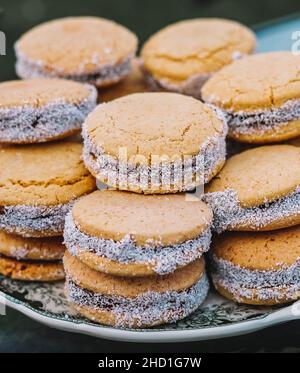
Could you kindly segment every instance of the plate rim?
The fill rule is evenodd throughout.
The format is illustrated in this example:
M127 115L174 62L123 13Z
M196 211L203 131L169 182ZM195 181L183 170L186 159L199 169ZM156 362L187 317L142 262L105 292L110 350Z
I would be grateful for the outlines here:
M0 294L0 303L10 307L20 312L30 318L47 326L64 331L82 334L109 340L136 343L166 343L187 342L207 340L218 339L248 334L271 326L300 318L300 313L293 312L296 303L300 307L300 300L288 306L273 312L264 317L251 320L240 321L233 324L224 325L220 326L181 330L136 331L130 330L124 330L116 328L98 325L92 325L80 322L76 323L70 321L53 318L38 312L29 307L25 302L19 301L12 297L1 291Z

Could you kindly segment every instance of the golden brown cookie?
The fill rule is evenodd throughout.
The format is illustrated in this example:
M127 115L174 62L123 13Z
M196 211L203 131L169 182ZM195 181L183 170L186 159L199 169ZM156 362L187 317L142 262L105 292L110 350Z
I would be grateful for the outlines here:
M57 142L49 144L25 146L0 147L0 162L1 166L0 181L0 229L10 233L14 233L29 237L61 236L65 217L75 199L96 189L94 179L85 168L81 158L82 146L74 142Z
M96 106L97 93L94 87L89 85L60 79L32 79L25 81L12 81L0 83L0 142L5 143L9 143L23 144L42 142L63 138L78 133L85 118Z
M35 27L23 35L17 42L15 47L17 58L16 70L18 75L24 79L35 77L59 77L93 84L100 87L115 84L128 75L131 67L131 61L135 54L137 46L137 39L135 35L124 27L112 21L95 17L71 17L50 21Z
M82 198L76 202L66 220L64 235L65 243L69 251L87 265L93 269L114 275L133 277L157 274L163 275L174 272L178 268L182 267L201 257L210 247L211 234L212 212L202 201L187 201L185 194L171 195L143 195L114 191L104 190L95 192Z
M65 276L63 266L60 261L48 262L23 261L11 258L0 256L0 274L5 276L10 277L15 280L28 281L38 281L47 282L58 281L63 280Z
M217 231L230 230L270 230L288 227L300 223L300 196L299 192L300 178L300 149L290 145L271 145L250 149L230 158L223 169L215 179L207 186L205 199L214 211L214 225Z
M272 53L257 54L235 62L214 75L202 88L202 97L205 102L210 103L223 110L227 116L229 128L229 137L241 142L252 143L264 143L279 142L300 136L300 83L298 78L300 71L300 57L290 52L270 52Z
M137 93L145 92L149 91L145 78L140 65L142 63L137 59L132 60L132 70L128 76L118 84L114 86L100 89L98 93L98 99L99 103L112 101L113 100L130 94Z
M147 41L142 50L141 55L144 64L144 68L150 84L154 88L188 94L199 98L201 87L208 78L224 66L229 64L236 59L253 52L256 45L256 38L251 30L237 22L229 20L212 18L203 18L178 22L163 29L156 33Z
M225 139L227 128L224 118L212 109L193 98L173 93L140 93L130 95L99 106L89 115L83 126L84 148L84 160L87 167L96 178L102 182L118 189L148 194L159 193L172 193L189 190L208 182L222 168L225 158Z
M211 262L213 283L218 291L227 298L234 300L240 303L264 305L270 305L289 302L300 298L300 229L298 225L294 227L280 230L273 232L228 232L220 236L216 237L213 244Z
M21 236L10 234L0 231L0 255L21 260L44 261L50 261L61 260L65 251L65 247L63 244L63 239L60 237L42 238L25 238Z
M197 309L204 300L208 291L208 283L205 273L205 265L203 259L198 260L173 273L166 276L152 276L144 278L131 278L112 276L91 269L67 251L64 258L64 266L67 278L66 287L66 293L69 301L80 313L96 322L116 326L141 328L148 327L165 323L174 322L185 317Z

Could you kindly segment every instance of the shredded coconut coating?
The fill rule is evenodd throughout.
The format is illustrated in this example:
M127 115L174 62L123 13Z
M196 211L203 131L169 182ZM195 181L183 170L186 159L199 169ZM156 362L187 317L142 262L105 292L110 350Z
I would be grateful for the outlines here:
M117 158L107 155L101 147L94 145L90 139L85 125L83 125L83 132L84 146L83 159L86 165L96 177L105 182L109 185L122 190L139 190L143 191L156 190L170 190L177 192L193 190L196 186L209 182L213 174L219 165L225 161L226 157L226 144L225 139L227 132L227 126L224 121L224 132L222 136L214 137L209 138L201 147L198 155L191 157L187 160L180 160L163 164L151 165L135 165L128 163L122 163Z
M252 299L254 288L255 294L258 299L263 301L273 299L279 302L284 299L295 299L295 293L300 290L300 257L292 266L282 265L280 269L276 270L250 270L241 267L221 258L217 258L216 255L211 255L211 263L212 279L215 284L219 284L231 293L238 299L242 297L249 299Z
M5 206L0 210L0 229L1 229L8 233L18 234L24 237L32 237L41 235L45 236L49 233L50 236L62 236L66 214L71 210L74 202L73 201L66 204L62 204L54 206L29 206L25 205Z
M95 293L81 288L73 282L71 278L67 278L66 285L69 301L83 307L89 307L95 310L102 310L112 312L115 317L117 327L128 327L139 326L137 327L150 326L159 323L172 323L184 318L196 310L204 301L210 288L206 274L203 274L200 280L189 289L180 292L170 291L162 293L154 292L148 292L133 298L127 298L119 296L111 296Z
M16 70L18 76L23 79L36 78L49 78L58 77L72 80L84 83L89 83L98 86L104 86L108 84L116 83L126 77L131 72L131 63L134 55L128 57L125 61L119 64L111 65L99 65L95 72L91 73L85 73L85 64L83 63L77 74L72 75L64 73L64 71L49 71L42 61L30 61L19 49L17 44L16 46L16 53L17 57Z
M175 92L191 96L198 99L201 99L201 88L205 83L213 74L203 74L195 75L184 81L178 84L173 84L164 79L157 79L144 69L143 70L144 76L147 84L152 91L164 91Z
M239 111L237 112L229 111L224 113L227 119L229 129L232 133L241 134L250 134L258 131L264 132L275 129L279 127L287 125L291 121L300 120L300 100L288 100L283 106L264 111L246 112Z
M229 229L233 229L238 226L244 225L253 229L262 228L265 226L284 218L300 214L300 188L296 188L295 192L281 199L276 200L270 203L267 202L263 205L252 208L242 208L240 205L237 194L234 190L227 190L223 192L215 192L206 194L204 197L205 202L210 206L214 214L214 221L213 225L216 232L220 233Z
M194 261L202 256L204 252L209 251L211 240L211 231L209 227L203 234L194 239L186 241L177 245L152 247L150 241L148 246L143 247L137 246L129 235L125 236L122 240L118 241L103 239L91 236L81 232L79 227L74 222L71 211L66 217L64 233L64 242L69 251L72 255L76 256L81 252L91 252L98 256L107 258L124 264L133 263L145 263L152 266L155 272L160 275L165 275L173 272L179 267L184 266Z
M69 103L58 100L52 103L42 107L25 106L6 109L0 109L0 142L15 143L23 143L21 142L32 143L43 142L53 138L59 138L65 134L69 134L80 130L82 124L89 113L96 107L97 95L97 91L93 86L89 86L90 93L89 97L78 103Z

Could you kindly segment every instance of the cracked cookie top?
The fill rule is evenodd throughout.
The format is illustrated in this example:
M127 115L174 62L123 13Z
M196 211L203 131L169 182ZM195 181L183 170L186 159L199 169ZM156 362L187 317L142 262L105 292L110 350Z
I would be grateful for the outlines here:
M258 270L263 271L281 269L286 266L290 266L296 263L300 256L300 229L298 225L294 227L268 232L227 232L222 235L215 237L212 249L217 258L220 258L230 262L235 265L251 270Z
M134 278L114 276L97 271L90 268L66 251L64 258L64 266L67 276L79 286L90 291L107 295L129 297L135 297L148 292L155 292L162 293L170 291L183 291L194 285L203 275L205 271L205 263L203 258L199 259L176 271L168 275L162 276L157 275L140 278L138 277Z
M93 87L68 80L58 79L30 79L28 80L19 80L4 82L0 83L0 109L4 109L24 107L40 108L49 104L75 104L80 103L91 96Z
M287 196L295 192L300 185L300 148L289 145L271 145L269 146L262 146L245 151L230 158L221 171L209 184L206 189L206 193L219 192L223 192L226 190L232 190L236 192L241 206L245 208L255 207Z
M6 147L4 146L0 148L0 206L28 205L31 206L48 206L64 204L95 189L95 180L86 169L81 158L82 146L74 142L58 142L39 145L13 146Z
M275 52L258 54L236 61L232 64L224 68L213 76L202 88L202 96L205 102L208 102L228 111L235 111L251 112L280 107L290 100L296 100L300 99L300 56L287 51L288 52Z
M126 156L129 163L137 163L146 164L157 161L154 156L162 157L167 156L169 161L180 159L184 156L193 156L199 154L201 146L205 144L211 137L224 137L224 123L213 110L196 99L175 93L136 93L99 106L87 117L84 126L91 143L106 154L120 159L121 155Z
M129 236L134 241L136 245L143 246L147 245L152 246L163 246L179 244L188 240L197 238L205 232L210 226L212 222L212 213L209 207L199 200L191 202L187 200L185 194L171 195L142 195L124 192L112 191L97 191L77 201L73 207L72 214L75 223L82 232L92 236L110 240L119 241Z
M99 68L123 63L127 59L135 54L137 46L137 39L134 34L124 27L112 21L95 17L70 17L47 22L36 27L24 34L16 44L16 51L19 58L24 58L33 63L37 63L48 70L50 73L54 71L61 73L73 75L99 73Z
M141 53L145 68L149 72L157 79L166 79L171 83L179 83L193 76L203 74L209 74L219 70L224 66L230 63L239 56L251 53L255 48L256 44L256 40L254 35L250 29L234 21L211 18L212 19L204 18L178 22L163 29L151 37L144 46Z

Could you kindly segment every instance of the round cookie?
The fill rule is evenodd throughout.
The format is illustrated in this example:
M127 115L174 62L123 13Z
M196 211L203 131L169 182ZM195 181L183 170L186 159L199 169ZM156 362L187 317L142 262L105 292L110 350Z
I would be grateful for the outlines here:
M273 230L300 224L300 195L299 191L300 179L300 149L290 145L270 145L256 148L245 151L230 158L218 176L207 185L205 199L214 212L214 227L219 232L226 230L240 230L244 231L261 230Z
M63 266L61 262L57 261L51 262L25 261L21 261L16 259L0 256L0 274L11 278L15 280L28 281L37 281L46 282L59 281L64 279L65 277Z
M135 54L137 47L137 37L124 27L112 21L94 17L70 17L51 21L35 27L23 35L17 42L15 46L17 61L16 69L18 76L24 79L35 77L58 77L93 84L99 87L112 85L120 81L130 73L131 61Z
M225 139L227 128L224 118L212 109L193 98L173 93L136 93L98 106L88 117L83 125L84 151L84 159L86 166L98 180L117 189L148 194L161 193L173 193L190 190L209 181L223 166L226 152Z
M112 101L113 100L130 94L137 93L145 92L149 91L145 78L140 65L140 61L137 59L132 60L132 70L126 78L116 85L111 87L104 88L99 90L99 94L98 99L99 103Z
M25 144L43 142L63 138L75 134L81 129L81 125L87 115L95 108L97 95L96 89L92 86L65 80L55 79L34 79L25 81L12 81L0 83L0 142L5 143Z
M181 269L167 276L153 276L141 278L131 278L111 276L91 269L66 251L64 258L64 266L66 273L66 291L67 297L72 306L81 314L95 322L119 327L140 328L153 326L177 321L187 316L196 310L202 303L206 297L209 286L205 272L205 264L203 259L198 260Z
M300 136L300 82L298 78L300 71L300 57L290 52L271 52L251 56L235 62L214 75L202 88L202 97L205 102L215 105L225 113L228 120L229 130L229 137L241 142L258 144L279 142Z
M96 189L94 179L85 168L81 157L82 145L72 142L56 142L48 144L4 147L0 148L0 162L1 166L0 181L0 230L26 237L62 236L65 216L70 209L75 199Z
M260 305L271 305L289 302L300 298L300 226L296 226L272 232L228 232L216 238L213 244L211 260L212 280L217 290L225 297L240 303Z
M0 255L11 258L14 258L18 260L41 261L56 261L61 260L66 249L64 245L61 237L42 238L25 238L21 236L10 234L5 233L4 231L0 231Z
M80 260L93 269L117 276L137 277L147 276L156 274L163 275L169 274L201 257L210 247L211 234L212 212L202 201L187 201L184 194L176 195L143 195L107 190L95 192L82 198L74 204L71 212L67 215L64 234L64 241L69 251Z
M222 19L210 18L203 18L178 22L159 31L148 40L142 49L141 56L143 60L145 72L150 86L154 89L172 91L191 95L197 98L201 97L201 88L205 81L224 66L229 64L236 59L253 52L256 45L256 40L252 31L246 27L234 21Z

